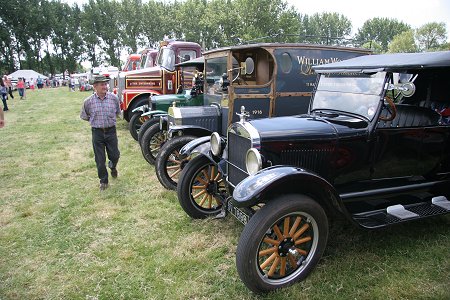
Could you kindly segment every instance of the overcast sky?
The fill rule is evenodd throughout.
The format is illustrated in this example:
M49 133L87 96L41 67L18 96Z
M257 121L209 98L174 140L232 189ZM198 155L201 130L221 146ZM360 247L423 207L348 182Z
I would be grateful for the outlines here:
M297 0L287 0L288 3L294 5L300 13L310 15L315 13L330 12L337 12L349 18L352 23L354 34L363 25L365 21L377 17L396 19L410 25L415 29L427 23L434 22L445 22L447 30L447 36L450 40L450 0L418 0L414 1L408 0L371 0L367 1L357 0L348 0L344 1L330 0L303 1Z
M450 0L359 0L347 0L343 1L335 0L287 0L288 3L295 6L300 13L310 15L315 13L330 12L336 12L342 14L351 20L353 27L353 34L361 27L366 20L376 17L384 17L396 19L410 25L415 29L429 22L443 22L446 24L448 40L450 40ZM81 5L89 0L61 0L70 4L77 3ZM168 3L172 0L166 0Z

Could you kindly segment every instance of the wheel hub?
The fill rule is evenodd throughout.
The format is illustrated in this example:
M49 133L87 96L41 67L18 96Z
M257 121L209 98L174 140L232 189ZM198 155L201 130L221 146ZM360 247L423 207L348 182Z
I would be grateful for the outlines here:
M282 241L281 241L278 247L278 254L282 257L283 257L287 256L290 251L289 251L295 244L293 239L291 238L286 238Z
M207 187L206 186L207 193L211 194L215 194L217 190L217 183L214 181L209 181Z

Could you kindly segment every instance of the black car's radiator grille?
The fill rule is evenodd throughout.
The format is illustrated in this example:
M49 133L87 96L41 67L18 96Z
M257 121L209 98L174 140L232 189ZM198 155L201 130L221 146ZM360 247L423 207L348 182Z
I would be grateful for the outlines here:
M281 152L281 165L289 165L296 166L312 171L318 172L319 174L323 174L325 166L329 164L333 150L331 149L300 149L296 150L285 150Z
M247 138L237 135L233 133L229 132L228 137L228 160L227 164L228 168L228 179L231 184L236 185L248 176L245 170L246 170L245 161L247 150L251 148L251 141Z

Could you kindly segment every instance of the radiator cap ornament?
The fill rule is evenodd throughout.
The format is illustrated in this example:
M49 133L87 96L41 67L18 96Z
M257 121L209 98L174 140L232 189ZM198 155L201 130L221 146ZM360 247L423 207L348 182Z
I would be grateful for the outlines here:
M240 121L238 122L242 123L246 122L250 116L249 112L245 111L245 106L241 106L241 113L236 113L236 116L237 114L240 118Z

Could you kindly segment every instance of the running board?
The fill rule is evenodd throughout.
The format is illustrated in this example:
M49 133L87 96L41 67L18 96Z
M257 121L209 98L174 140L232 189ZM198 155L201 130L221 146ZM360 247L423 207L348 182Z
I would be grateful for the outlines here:
M444 196L438 196L433 198L430 202L423 202L406 205L396 205L390 206L384 209L354 214L351 216L357 223L366 228L377 228L391 225L408 221L450 213L450 201Z

